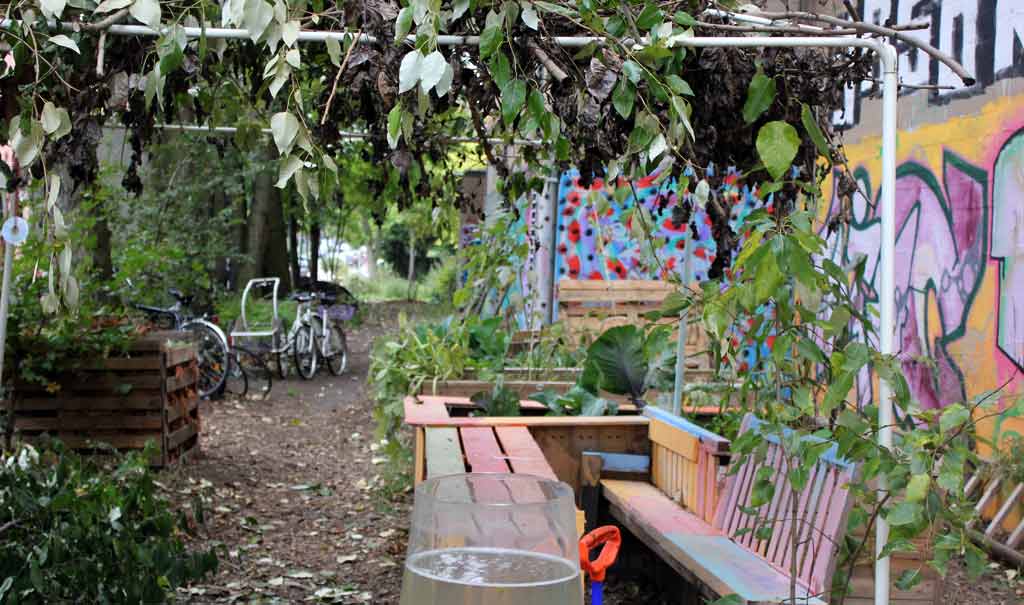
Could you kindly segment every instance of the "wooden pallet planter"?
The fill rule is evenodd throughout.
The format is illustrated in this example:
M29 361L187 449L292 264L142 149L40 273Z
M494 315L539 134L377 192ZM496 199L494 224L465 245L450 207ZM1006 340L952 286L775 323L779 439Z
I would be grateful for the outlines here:
M167 466L198 446L200 431L199 403L196 387L198 372L195 347L188 334L177 332L155 332L139 338L129 346L126 356L103 359L59 375L48 385L16 380L13 395L13 430L16 438L32 442L46 436L60 439L67 446L83 452L102 451L104 445L120 450L141 450L151 441L158 447L151 461L154 466Z
M640 325L648 323L643 314L659 309L667 295L676 291L676 286L668 282L645 280L581 280L561 279L558 284L558 319L565 323L567 338L572 342L584 344L591 341L609 328L624 325ZM710 368L707 335L698 324L692 324L687 331L686 351L688 368L695 370ZM675 319L663 319L660 323L675 324Z

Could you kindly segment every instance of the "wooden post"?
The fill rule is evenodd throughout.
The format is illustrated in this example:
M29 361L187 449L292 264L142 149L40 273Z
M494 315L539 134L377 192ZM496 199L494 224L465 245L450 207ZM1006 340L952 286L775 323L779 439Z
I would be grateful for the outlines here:
M580 506L585 516L585 531L589 532L597 527L601 489L600 484L603 462L602 456L585 452L581 457L579 478L580 488Z

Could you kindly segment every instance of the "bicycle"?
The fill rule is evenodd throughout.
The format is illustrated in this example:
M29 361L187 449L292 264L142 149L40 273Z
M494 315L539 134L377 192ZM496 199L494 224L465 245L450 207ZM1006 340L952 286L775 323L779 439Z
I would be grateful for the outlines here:
M341 375L347 367L347 344L344 332L337 323L351 317L354 307L350 305L333 306L337 299L331 294L296 292L289 297L298 302L295 319L286 332L284 319L280 316L278 307L280 280L276 278L257 278L249 281L242 295L240 316L230 331L232 340L236 343L240 340L250 343L258 339L269 339L269 344L260 343L253 345L261 355L274 360L278 375L282 379L287 378L289 361L295 364L298 374L305 379L310 379L315 375L319 360L325 360L330 372L335 375ZM272 302L272 315L268 318L260 316L251 300L258 300L261 293ZM312 311L314 301L320 302L316 312Z
M299 375L306 379L310 379L315 375L319 361L323 360L332 376L340 376L346 370L348 353L346 337L339 324L342 313L332 305L337 301L334 296L317 293L303 295L304 306L302 314L297 314L296 323L302 323L297 329L293 323L295 364ZM319 303L315 314L312 309L313 300Z
M230 350L227 337L217 325L207 319L205 315L197 317L187 312L194 300L193 296L184 294L176 289L168 289L169 294L176 300L174 304L166 308L133 303L133 307L143 312L157 325L180 331L189 331L196 335L199 372L198 392L201 397L206 398L218 391L226 380L231 365Z

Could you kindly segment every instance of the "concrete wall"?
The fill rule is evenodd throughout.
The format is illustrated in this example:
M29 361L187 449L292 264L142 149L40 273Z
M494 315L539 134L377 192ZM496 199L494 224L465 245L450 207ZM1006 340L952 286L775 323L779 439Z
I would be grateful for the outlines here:
M941 407L1005 385L1005 394L1018 393L1024 368L1024 86L1021 35L1024 31L1024 0L861 0L866 19L882 23L894 12L900 21L928 19L933 27L917 34L959 59L981 80L974 88L951 91L918 91L901 97L898 146L897 207L897 273L898 345L915 395L925 407ZM862 253L868 257L868 278L860 290L865 304L876 298L879 229L876 210L880 183L880 102L864 96L868 88L847 93L847 107L834 118L846 127L847 154L862 191L852 199L855 220L848 230L828 236L834 258L849 260ZM903 52L900 62L901 80L906 83L944 85L957 84L954 74L926 56ZM860 398L868 399L874 386L865 378L858 386ZM830 212L835 212L839 202L833 193Z

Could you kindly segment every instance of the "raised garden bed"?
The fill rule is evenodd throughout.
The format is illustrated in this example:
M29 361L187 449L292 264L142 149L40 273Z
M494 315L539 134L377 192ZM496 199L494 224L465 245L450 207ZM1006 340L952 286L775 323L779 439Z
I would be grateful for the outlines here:
M154 466L166 466L199 446L200 418L196 384L198 377L196 350L188 334L177 332L153 332L137 339L129 346L126 355L84 363L80 368L60 374L47 384L16 380L13 395L13 435L18 439L32 442L46 435L59 439L70 448L85 452L102 451L105 445L120 450L141 450L151 441L158 448L151 461Z

